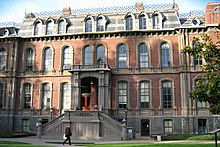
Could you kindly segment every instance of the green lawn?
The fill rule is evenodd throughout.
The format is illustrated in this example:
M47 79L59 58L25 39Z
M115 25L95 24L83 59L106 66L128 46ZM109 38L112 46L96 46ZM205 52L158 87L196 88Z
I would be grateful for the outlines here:
M14 142L4 141L0 141L0 147L47 147L49 146L36 145L32 145L28 143Z

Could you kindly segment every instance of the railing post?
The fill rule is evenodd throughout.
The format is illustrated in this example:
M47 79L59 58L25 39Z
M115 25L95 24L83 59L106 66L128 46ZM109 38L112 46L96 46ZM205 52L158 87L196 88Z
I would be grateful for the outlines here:
M43 128L42 121L43 120L39 119L37 125L38 130L37 134L37 138L40 139L41 139L42 134L43 132Z
M121 140L127 140L127 131L126 120L124 118L122 121L122 133Z

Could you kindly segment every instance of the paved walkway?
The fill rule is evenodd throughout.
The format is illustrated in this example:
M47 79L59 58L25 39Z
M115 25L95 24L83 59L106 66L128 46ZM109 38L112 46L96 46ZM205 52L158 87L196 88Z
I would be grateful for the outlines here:
M63 140L59 140L45 139L37 139L37 137L23 137L21 138L0 138L0 141L11 141L20 142L29 143L35 145L44 145L54 147L62 147L66 146L75 147L82 147L82 145L78 146L73 144L72 145L65 144L64 146L61 144L54 144L49 142L63 142ZM191 140L183 141L185 140L179 141L160 141L146 140L130 140L126 141L95 141L94 143L98 144L102 144L121 143L138 143L142 142L151 143L168 143L187 142L192 142L209 143L215 143L215 141L193 141L195 140L189 141ZM93 141L79 140L72 140L73 143L76 142L82 142L84 143L89 142L91 143Z

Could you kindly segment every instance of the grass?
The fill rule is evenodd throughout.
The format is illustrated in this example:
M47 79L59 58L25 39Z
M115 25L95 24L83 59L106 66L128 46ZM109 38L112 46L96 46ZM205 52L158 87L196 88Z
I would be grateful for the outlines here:
M34 145L27 143L15 142L5 141L0 141L0 147L7 147L5 146L10 147L49 147L47 146L38 145Z

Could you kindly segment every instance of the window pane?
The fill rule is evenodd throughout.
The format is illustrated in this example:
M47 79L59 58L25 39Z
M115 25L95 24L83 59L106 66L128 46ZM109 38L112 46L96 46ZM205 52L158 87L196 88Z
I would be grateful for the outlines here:
M167 43L163 43L161 46L161 63L162 67L169 67L170 65L170 48L168 44Z
M173 132L173 128L172 130L173 127L172 120L164 120L164 128L165 134L172 134Z
M118 88L118 93L119 101L118 99L119 103L118 101L119 105L119 108L125 108L127 104L127 83L125 82L120 82L118 85L119 90Z
M85 26L86 28L85 27L85 32L92 32L92 22L91 18L88 18L86 21Z
M38 22L35 24L34 35L39 35L40 33L41 24L42 23Z
M22 131L25 132L29 132L29 120L27 119L23 119L22 122Z
M64 20L60 20L58 26L58 34L64 34L65 32L65 24Z
M24 108L31 108L31 98L32 100L31 95L31 84L27 83L25 84L24 85Z
M165 82L163 82L162 85L162 91L163 103L163 107L166 108L171 108L172 106L172 89L171 82L167 81Z
M141 82L140 85L140 96L141 108L149 108L149 82Z
M144 44L140 44L139 49L139 58L140 66L141 68L148 67L148 49L146 45Z
M7 57L6 50L3 48L1 48L0 51L0 70L3 71L4 71L6 67L6 63Z
M153 29L160 29L160 25L159 18L158 14L156 14L152 17L153 21Z
M121 45L119 45L118 50L118 68L126 68L127 58L127 50L125 45L123 44Z
M50 86L47 82L46 84L43 84L43 108L46 109L50 108L51 95L50 94Z
M49 35L53 33L53 25L52 21L49 21L47 24L46 34Z
M44 61L44 70L52 70L52 49L51 48L47 48L46 50L45 48Z
M63 64L66 65L71 65L72 63L72 52L71 48L67 47L65 47L65 49L63 51L63 57L64 55L63 61L64 59Z
M132 23L133 20L131 16L128 16L126 19L126 30L132 30L133 28L133 21Z
M104 21L102 17L100 17L99 19L98 17L97 24L97 31L99 32L100 31L104 31Z
M33 53L33 49L27 49L26 54L26 70L28 71L32 71L33 69L33 60L34 56Z
M96 51L97 55L96 53L97 63L105 62L105 47L101 45L97 47L97 53Z
M146 29L146 17L143 15L142 14L139 18L139 29Z
M71 107L71 87L69 83L63 83L62 86L62 95L63 105L63 109L70 109Z
M93 56L92 47L90 46L86 46L84 50L84 64L87 65L92 65L93 63Z

